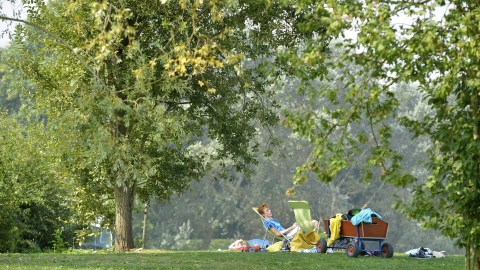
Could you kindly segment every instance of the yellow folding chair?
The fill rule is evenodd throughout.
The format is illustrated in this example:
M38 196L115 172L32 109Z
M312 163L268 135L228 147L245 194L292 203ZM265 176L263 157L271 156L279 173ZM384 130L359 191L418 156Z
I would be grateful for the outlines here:
M312 221L310 213L311 208L307 202L303 201L289 201L288 204L293 209L297 223L305 234L314 231L316 231L320 238L328 238L327 233L319 232L319 228L316 228ZM324 226L319 217L314 212L318 220L318 224Z

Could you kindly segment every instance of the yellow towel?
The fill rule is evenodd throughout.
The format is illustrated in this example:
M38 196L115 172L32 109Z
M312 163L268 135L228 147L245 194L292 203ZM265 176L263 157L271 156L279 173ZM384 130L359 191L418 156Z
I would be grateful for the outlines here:
M320 236L314 231L311 232L306 234L307 239L309 239L311 243L312 243L315 247L318 241L319 239L320 241Z
M337 213L335 218L331 218L330 221L330 226L329 226L331 233L331 237L328 239L327 246L330 246L330 244L340 237L340 231L342 218L342 214Z
M316 232L314 231L307 234L305 234L301 231L300 231L295 234L290 244L291 251L294 252L298 252L301 250L310 249L316 246L317 243L320 238Z

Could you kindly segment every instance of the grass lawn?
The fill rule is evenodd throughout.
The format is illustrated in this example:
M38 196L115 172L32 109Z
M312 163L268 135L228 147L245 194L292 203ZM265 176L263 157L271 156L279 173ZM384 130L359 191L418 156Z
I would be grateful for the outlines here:
M446 258L417 259L411 258L403 254L394 254L393 258L367 257L349 258L344 252L338 251L333 254L299 253L272 253L268 252L244 253L236 251L181 251L147 250L140 252L132 252L120 254L102 251L97 253L87 252L77 252L61 254L48 253L40 254L0 254L0 269L4 270L9 269L213 269L300 269L401 269L412 269L416 270L429 269L464 269L464 256L446 256Z

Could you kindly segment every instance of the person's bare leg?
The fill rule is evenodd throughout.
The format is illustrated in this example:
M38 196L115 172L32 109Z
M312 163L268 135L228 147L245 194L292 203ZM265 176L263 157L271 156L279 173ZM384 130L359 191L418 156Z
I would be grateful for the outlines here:
M314 225L318 232L319 228L319 224L317 220L312 220L312 221Z

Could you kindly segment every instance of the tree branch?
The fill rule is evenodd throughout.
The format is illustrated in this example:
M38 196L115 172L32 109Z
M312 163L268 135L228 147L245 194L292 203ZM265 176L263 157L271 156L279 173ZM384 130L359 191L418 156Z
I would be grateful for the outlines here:
M171 37L165 45L161 50L161 51L165 52L165 51L170 45L173 41L176 36L181 32L181 31L180 27ZM209 2L208 2L204 8L203 10L196 14L199 16L206 12L210 7L211 6ZM185 22L186 24L190 23L193 19L193 16L192 16ZM154 58L156 58L159 56L160 50L155 56Z
M96 73L93 69L91 69L85 61L81 58L79 54L77 54L76 50L69 45L66 41L54 34L45 28L37 24L23 20L19 19L2 16L0 16L0 20L5 20L14 21L26 24L34 27L41 30L49 35L59 41L64 45L71 51L74 53L77 58L93 75L101 84L105 89L106 90L108 90L108 88L103 81Z

